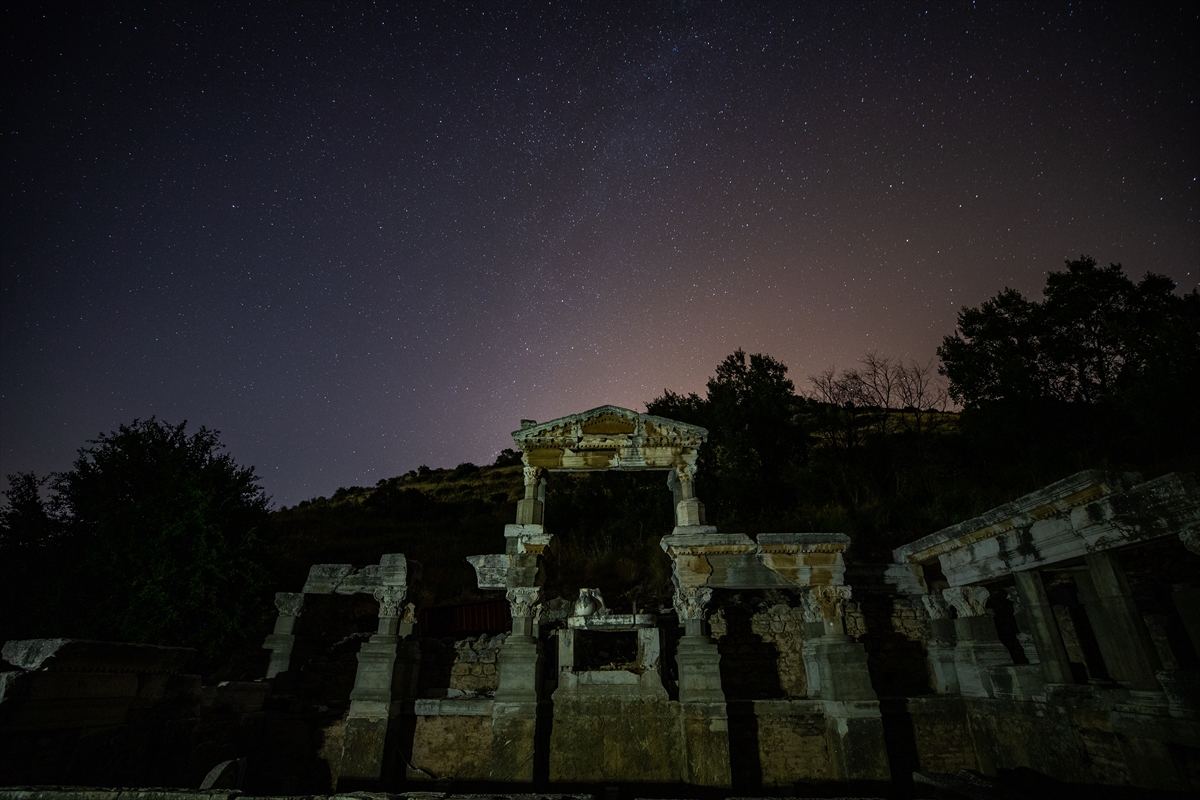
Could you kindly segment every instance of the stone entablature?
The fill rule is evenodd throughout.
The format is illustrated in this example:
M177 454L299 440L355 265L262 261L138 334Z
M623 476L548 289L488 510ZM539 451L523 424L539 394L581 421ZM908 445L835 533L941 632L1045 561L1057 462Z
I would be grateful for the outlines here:
M557 471L622 470L668 470L683 467L685 474L681 476L686 481L688 468L694 468L699 448L707 439L708 432L705 428L610 405L605 405L591 410L542 423L522 420L522 428L511 435L523 454L526 466Z
M803 588L808 586L839 585L844 581L845 566L843 555L850 542L848 535L832 533L762 533L755 540L745 534L688 533L664 536L661 541L662 548L672 560L675 584L679 587L705 587L727 589Z
M1174 472L1146 482L1137 473L1113 473L1089 469L961 523L949 527L892 551L897 564L927 564L937 560L952 587L995 580L1016 572L1175 534L1186 543L1200 531L1200 489L1193 474Z

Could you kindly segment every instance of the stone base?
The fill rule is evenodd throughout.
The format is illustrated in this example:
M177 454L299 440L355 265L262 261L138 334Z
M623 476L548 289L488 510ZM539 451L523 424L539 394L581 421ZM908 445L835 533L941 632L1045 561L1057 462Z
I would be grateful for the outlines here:
M1030 701L1036 699L1045 699L1045 685L1041 665L1032 665L1008 666L994 667L988 671L994 693L996 698L1019 701Z
M891 776L880 711L878 702L861 701L857 702L825 702L826 739L828 744L832 777L837 780L852 781L889 781Z
M532 783L534 775L537 717L537 703L507 703L496 701L493 708L492 726L490 779L499 782Z
M596 695L556 698L550 745L550 781L567 783L598 783L607 782L672 783L686 780L682 724L679 704L664 700Z
M355 785L375 785L383 779L385 768L386 742L390 719L386 717L367 718L347 718L344 734L343 747L337 780L342 789Z
M805 643L803 652L809 677L810 693L826 701L876 701L877 697L870 680L865 647L844 634L820 636Z
M729 747L729 725L724 703L708 704L682 704L683 735L687 753L685 779L690 785L731 787L731 777Z
M685 636L679 642L677 649L679 700L685 704L697 703L704 704L717 703L724 704L725 698L721 685L719 664L720 657L716 643L707 636Z

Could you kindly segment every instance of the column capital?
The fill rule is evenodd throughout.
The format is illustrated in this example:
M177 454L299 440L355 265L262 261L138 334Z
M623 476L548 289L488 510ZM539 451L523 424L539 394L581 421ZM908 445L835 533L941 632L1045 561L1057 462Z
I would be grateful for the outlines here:
M378 617L383 618L398 618L402 616L401 608L406 595L407 586L386 586L375 590L373 596L380 603Z
M304 593L283 592L276 593L274 601L280 615L281 616L299 617L303 609L305 598Z
M976 617L983 617L986 613L986 604L990 594L988 590L981 586L958 586L943 590L943 597L957 612L959 618Z
M1195 528L1180 530L1179 538L1188 550L1200 556L1200 529Z
M713 590L707 587L682 587L676 589L674 595L674 606L681 622L688 620L705 620L705 607L711 601Z
M839 585L812 586L802 597L802 614L806 622L832 622L843 619L845 612L845 605L852 595L851 586Z
M538 603L541 591L540 587L518 587L507 589L506 598L510 604L512 617L534 618L537 614L539 609Z

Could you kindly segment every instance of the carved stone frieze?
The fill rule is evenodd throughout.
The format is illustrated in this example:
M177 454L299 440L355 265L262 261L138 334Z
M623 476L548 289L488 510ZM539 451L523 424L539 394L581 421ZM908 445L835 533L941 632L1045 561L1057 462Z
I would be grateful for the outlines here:
M986 605L990 592L982 586L959 586L943 590L943 595L947 603L954 607L960 618L985 616L986 612Z

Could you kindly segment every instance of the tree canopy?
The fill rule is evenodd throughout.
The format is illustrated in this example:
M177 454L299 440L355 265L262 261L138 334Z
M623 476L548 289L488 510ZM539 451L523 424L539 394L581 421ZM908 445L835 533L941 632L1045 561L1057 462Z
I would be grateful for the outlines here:
M1154 404L1200 382L1200 296L1195 288L1185 294L1176 294L1174 282L1165 276L1148 272L1138 284L1125 275L1120 263L1101 268L1093 258L1085 256L1066 262L1066 270L1049 274L1042 302L1030 300L1011 288L975 308L964 307L959 313L957 331L945 337L938 353L953 398L969 409L991 402L1038 400L1091 404L1106 403L1125 408Z
M51 497L44 507L36 491L40 483L33 475L11 476L4 517L4 546L13 567L21 567L17 546L44 568L25 602L64 606L60 614L41 615L41 623L54 629L35 631L34 635L64 635L195 646L210 655L237 635L260 610L267 577L261 559L263 531L269 520L268 500L252 468L239 466L223 449L216 432L203 427L188 436L184 423L174 426L153 418L122 425L81 448L71 470L51 476Z

